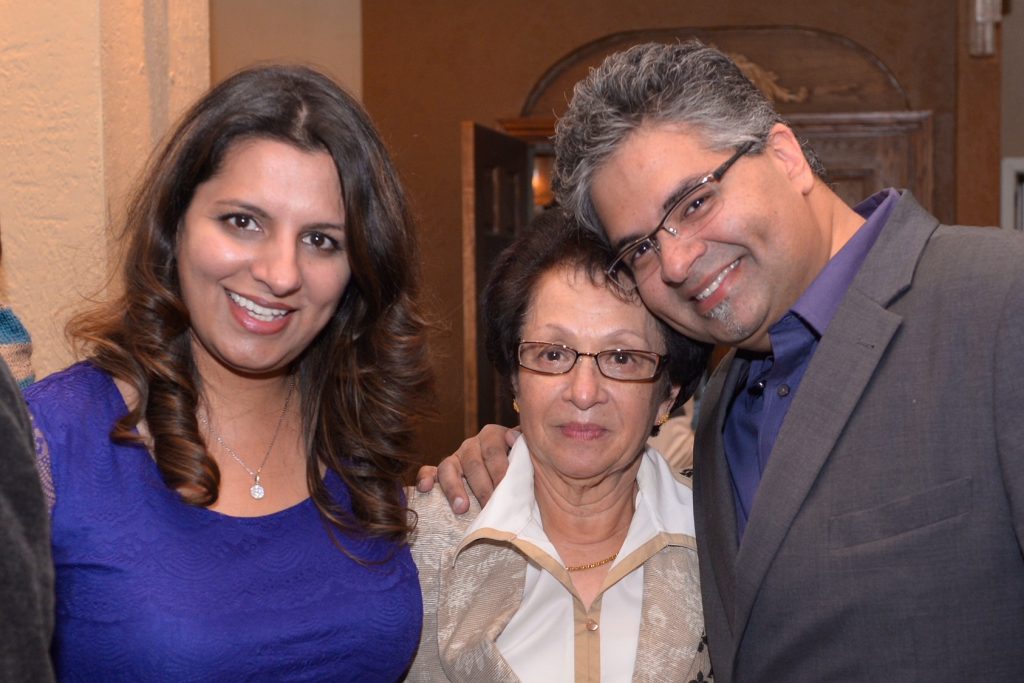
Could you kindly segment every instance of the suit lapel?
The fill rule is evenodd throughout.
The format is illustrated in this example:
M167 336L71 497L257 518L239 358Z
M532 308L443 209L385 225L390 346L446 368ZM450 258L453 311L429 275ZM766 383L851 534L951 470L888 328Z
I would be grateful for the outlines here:
M722 361L709 381L702 398L702 408L696 433L694 478L695 516L699 557L702 565L711 569L702 573L702 581L707 582L709 575L713 577L730 630L734 633L735 563L738 544L731 474L725 457L721 436L729 400L745 375L747 363L735 358L735 351L731 351ZM711 611L713 607L706 604L705 611Z
M760 585L792 522L834 446L898 327L901 319L859 293L850 290L810 363L774 446L757 493L736 562L736 622L742 626L746 621Z
M939 223L905 193L860 269L815 352L780 431L754 501L748 525L736 557L734 569L735 595L732 623L734 646L738 647L762 582L804 501L851 416L901 322L901 317L886 308L911 285L914 270L929 237ZM711 532L735 539L735 523L730 533L718 527ZM726 478L729 472L722 453L715 455ZM721 437L721 421L715 435Z

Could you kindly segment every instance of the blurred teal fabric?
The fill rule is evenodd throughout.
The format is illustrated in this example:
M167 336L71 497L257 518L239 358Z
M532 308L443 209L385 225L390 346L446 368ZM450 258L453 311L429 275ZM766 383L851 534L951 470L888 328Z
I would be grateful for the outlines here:
M32 343L29 333L13 311L9 307L0 305L0 355L9 367L20 388L24 389L35 381L35 377L31 362Z

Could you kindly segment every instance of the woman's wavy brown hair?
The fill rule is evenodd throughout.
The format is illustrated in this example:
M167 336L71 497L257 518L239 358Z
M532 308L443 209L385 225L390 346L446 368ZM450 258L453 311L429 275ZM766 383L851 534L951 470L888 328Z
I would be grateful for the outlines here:
M410 211L396 172L381 139L362 107L327 77L306 67L266 66L242 71L214 88L188 111L153 159L130 205L125 226L124 295L74 318L68 331L97 365L136 389L140 400L116 425L111 435L118 440L139 441L133 429L144 418L152 440L155 459L167 486L178 491L188 503L207 507L217 500L221 474L198 431L196 411L202 385L191 351L189 313L182 300L178 278L176 251L182 221L197 187L217 173L228 149L241 140L263 138L285 142L305 151L326 151L333 158L341 183L346 216L345 245L352 275L334 316L295 363L307 453L307 483L316 506L337 531L404 541L410 527L401 492L401 478L412 464L415 421L426 413L433 387L425 339L425 325L416 302L419 277L418 250ZM351 514L332 499L320 474L320 463L338 474L350 490Z

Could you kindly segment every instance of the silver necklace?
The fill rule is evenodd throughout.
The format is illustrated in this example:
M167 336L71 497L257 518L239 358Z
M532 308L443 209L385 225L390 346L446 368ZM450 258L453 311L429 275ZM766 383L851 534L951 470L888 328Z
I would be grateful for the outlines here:
M288 408L295 384L295 380L293 375L285 401L274 431L262 461L258 468L254 470L241 458L237 452L226 443L207 418L205 409L197 415L199 419L221 447L227 453L246 470L249 475L253 477L254 484L249 488L252 499L259 500L265 497L265 490L261 482L261 471L266 464L272 451Z

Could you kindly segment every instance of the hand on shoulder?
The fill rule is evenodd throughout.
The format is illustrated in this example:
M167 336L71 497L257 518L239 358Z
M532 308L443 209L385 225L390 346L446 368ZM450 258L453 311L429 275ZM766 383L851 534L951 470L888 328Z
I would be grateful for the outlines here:
M439 484L454 512L462 514L469 510L469 495L466 484L482 506L486 505L495 487L503 478L508 466L508 452L519 435L519 431L498 425L485 425L478 434L465 440L455 453L444 459L438 467L424 466L418 471L416 488L421 492L429 492L435 483Z

